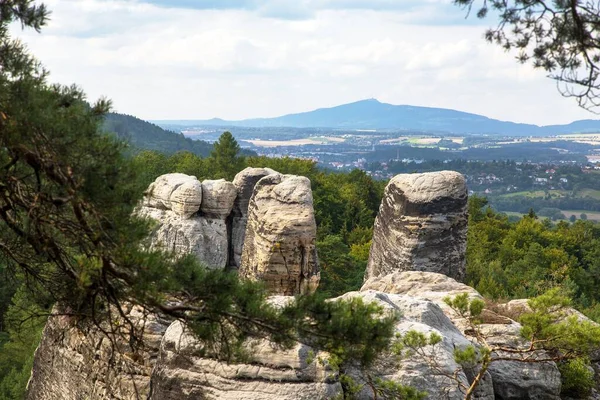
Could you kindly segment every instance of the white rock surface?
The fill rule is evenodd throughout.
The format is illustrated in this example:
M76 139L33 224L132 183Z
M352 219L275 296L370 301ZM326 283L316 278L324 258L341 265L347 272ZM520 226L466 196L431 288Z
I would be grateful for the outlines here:
M120 359L116 366L109 363L111 353L96 333L78 331L67 317L48 323L38 350L28 399L54 400L63 399L132 399L132 381L152 400L207 399L223 399L228 400L251 399L267 400L328 399L341 394L342 388L337 373L313 361L323 354L312 357L310 347L299 345L290 350L281 350L262 340L247 341L251 361L247 363L229 363L207 358L203 343L192 337L180 322L173 322L166 331L164 322L156 320L146 325L154 349L131 359ZM464 399L464 392L450 376L456 376L464 388L471 382L476 372L457 364L453 355L455 349L468 347L473 340L460 326L460 319L451 314L440 299L466 292L472 297L480 297L477 292L441 274L409 271L367 281L361 292L350 292L337 299L360 297L366 302L377 302L385 309L402 314L395 328L398 335L413 330L429 335L432 331L443 337L440 344L425 347L422 354L413 354L400 360L389 355L382 355L369 372L373 378L389 379L428 392L428 399ZM554 363L533 364L514 361L495 361L490 367L473 398L480 400L560 399L560 375ZM486 322L480 327L490 344L515 347L528 345L519 336L519 324L506 318L498 318L498 322ZM367 381L366 372L354 366L344 365L341 370L361 384ZM294 299L288 296L273 296L268 302L281 308ZM358 395L358 399L367 400L376 398L366 384ZM157 343L164 331L156 360ZM391 293L374 290L368 287L378 287ZM132 376L126 375L128 371L135 371ZM429 355L434 362L426 362ZM154 365L151 377L149 370ZM134 380L123 380L127 376Z
M464 392L455 381L447 376L456 376L463 386L468 387L474 375L474 371L465 369L454 360L454 348L463 349L472 344L456 327L437 304L427 299L405 295L389 294L371 290L343 294L340 298L345 299L358 296L367 302L376 302L386 309L399 312L402 316L395 328L397 334L403 335L412 330L418 331L428 336L432 333L436 333L442 337L442 342L434 346L426 346L423 350L423 354L415 353L408 357L397 361L390 355L385 355L376 362L372 374L377 377L398 382L428 393L427 399L439 399L460 400L464 399ZM487 373L478 388L476 398L482 400L494 400L494 396L491 377ZM357 398L364 400L375 398L369 386L365 385ZM358 382L364 384L367 380L362 372L355 370L350 370L350 375ZM430 358L431 363L424 359L424 355Z
M526 363L514 361L498 361L491 364L489 370L492 379L496 399L509 400L523 399L538 400L543 399L558 400L560 392L560 374L555 363ZM440 307L462 334L469 338L465 332L467 328L464 320L458 316L444 303L443 298L447 296L452 297L462 293L468 293L470 298L483 298L476 290L445 275L427 272L408 271L395 273L382 277L369 279L362 287L361 291L379 290L388 293L395 293L430 300ZM486 309L482 317L495 323L483 323L480 328L491 345L498 346L526 347L527 343L520 336L520 324ZM509 303L514 307L524 307L522 300ZM540 352L536 357L547 357L546 352ZM506 354L498 353L500 357Z
M157 224L152 234L151 239L152 246L181 255L192 254L196 256L200 262L209 268L226 268L228 253L228 239L225 219L197 217L189 219L182 219L171 211L145 208L140 209L139 214L156 220Z

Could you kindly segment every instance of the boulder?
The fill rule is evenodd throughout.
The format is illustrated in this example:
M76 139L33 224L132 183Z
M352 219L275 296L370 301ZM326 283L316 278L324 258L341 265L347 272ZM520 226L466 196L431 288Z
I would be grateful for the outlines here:
M203 199L200 210L204 217L212 218L225 219L231 212L237 193L236 187L232 183L222 179L218 180L206 180L202 182L202 187Z
M202 186L200 182L196 180L188 180L176 188L172 193L170 197L171 210L177 214L182 216L185 218L189 218L198 212L201 206L202 200Z
M159 176L154 182L150 184L144 195L143 205L147 207L163 210L172 210L177 214L185 218L188 218L200 209L202 198L202 189L200 183L196 177L178 173L172 173Z
M248 167L237 174L233 180L233 184L236 188L237 194L230 217L231 223L231 233L229 262L229 266L239 269L248 217L248 206L256 184L262 177L272 174L278 173L270 168L254 168Z
M467 222L467 190L464 176L451 170L438 172L415 174L403 174L395 176L388 184L375 222L373 237L365 278L384 276L397 271L422 271L442 273L459 281L464 280Z
M272 294L291 295L315 291L320 278L316 249L316 225L314 216L312 192L308 178L291 175L274 174L261 178L256 185L248 209L248 219L239 273L242 277L265 282L267 288Z
M560 400L561 376L557 366L553 362L495 361L490 364L488 370L493 380L494 392L496 400ZM507 347L518 349L526 349L530 344L520 337L521 325L513 321L509 324L482 324L479 328L490 346ZM539 351L532 355L524 356L529 361L536 359L542 360L550 357L545 351ZM514 354L500 351L492 353L496 357L520 358Z

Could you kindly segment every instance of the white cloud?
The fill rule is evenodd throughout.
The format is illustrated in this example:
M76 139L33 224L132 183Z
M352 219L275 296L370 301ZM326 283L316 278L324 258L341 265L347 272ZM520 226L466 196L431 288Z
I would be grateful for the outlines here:
M164 8L138 1L116 0L46 0L53 13L52 20L42 35L14 30L52 72L51 78L65 84L77 82L94 98L104 95L114 100L116 110L148 119L207 118L240 118L281 115L373 97L395 104L409 104L452 108L502 119L545 124L594 117L577 107L574 101L561 98L552 82L528 66L517 65L513 56L483 41L483 26L464 24L463 12L457 9L454 18L446 13L448 1L438 0L407 2L404 10L393 10L398 1L378 0L382 11L368 10L363 0L302 0L292 9L289 1L231 1L229 9ZM305 8L312 12L294 20ZM422 21L441 21L435 24Z

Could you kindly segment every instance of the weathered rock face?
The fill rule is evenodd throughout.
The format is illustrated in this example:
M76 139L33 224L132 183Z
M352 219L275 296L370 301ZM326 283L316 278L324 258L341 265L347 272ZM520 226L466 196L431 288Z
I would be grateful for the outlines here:
M200 210L203 215L208 218L225 219L230 213L237 195L237 191L234 185L230 182L221 179L219 180L206 180L202 182L203 196L202 202Z
M204 218L198 217L187 219L182 219L171 211L143 208L139 211L140 215L152 218L158 222L151 239L152 245L177 254L193 254L205 265L209 268L224 268L227 263L228 246L227 227L224 219L216 218Z
M488 371L492 381L495 399L502 400L512 400L523 399L538 400L545 399L558 400L560 396L561 381L559 371L555 363L551 362L543 363L531 363L515 361L497 361L490 364ZM465 337L470 338L465 332L467 327L464 320L458 316L443 301L445 296L453 297L462 293L468 293L471 298L483 298L476 290L442 274L412 271L407 272L398 272L382 277L371 278L362 286L361 291L368 291L377 290L430 300L442 310ZM488 343L493 346L501 346L517 348L525 348L529 345L520 336L521 325L509 318L496 314L489 310L484 310L482 317L484 323L479 326ZM524 307L523 301L507 303L512 307ZM533 356L543 359L549 357L544 351ZM499 356L505 356L509 354L498 353Z
M242 250L244 242L248 216L248 206L256 184L260 179L268 175L275 174L278 172L268 168L254 168L248 167L236 175L232 183L236 188L237 194L230 217L231 221L231 249L229 257L229 266L235 268L239 268L241 261Z
M327 356L319 354L309 358L310 349L302 344L288 351L277 350L265 341L255 341L250 349L252 360L249 364L225 364L218 361L199 357L203 345L188 334L181 323L175 322L169 328L163 339L160 356L152 377L152 399L171 400L186 398L219 399L258 399L267 400L328 399L344 394L337 372L325 369L316 359ZM469 385L472 374L454 361L453 353L455 348L463 348L471 344L459 331L437 305L431 301L410 296L389 294L369 290L364 292L351 292L332 301L360 297L366 302L376 302L386 310L402 312L402 317L396 326L396 333L403 334L412 329L428 334L434 331L443 337L442 343L424 350L438 361L438 366L429 365L417 354L399 362L388 356L381 357L370 372L371 376L403 383L428 392L430 399L462 400L464 396L457 387L456 382L441 375L443 373L450 375L456 374L463 385ZM477 393L477 400L494 400L491 377L487 374ZM365 372L353 366L343 366L342 370L354 379L357 384L364 384L368 381ZM369 385L365 385L356 398L360 400L368 400L376 398ZM294 298L280 296L272 300L282 306Z
M483 298L476 290L445 275L437 273L432 273L417 271L406 271L404 272L395 272L385 276L369 278L363 285L360 291L373 290L391 294L399 294L416 297L432 301L439 306L459 329L465 329L465 321L455 315L450 308L443 300L446 296L452 297L464 293L468 293L471 299L476 298L481 299Z
M272 294L292 295L314 291L318 284L320 276L317 262L316 243L316 225L314 215L312 193L309 180L304 177L289 175L274 174L263 177L256 185L248 209L248 219L239 273L242 277L265 282L268 289Z
M182 174L168 174L159 177L151 184L146 192L145 199L138 211L139 216L148 217L158 222L152 237L152 245L179 254L193 254L209 268L224 268L227 263L229 248L228 232L226 220L232 209L237 192L233 184L224 180L208 180L201 183L194 177Z
M148 188L145 193L145 197L144 206L162 210L172 210L175 214L184 218L188 218L199 210L202 200L202 188L200 183L195 177L176 173L159 176Z
M561 376L555 362L539 363L533 363L514 361L497 361L490 364L488 371L493 379L496 400L516 400L521 399L540 400L544 399L553 400L560 400ZM498 346L524 349L528 348L528 343L520 338L521 325L516 322L512 321L507 324L481 324L480 329L485 336L488 343L492 346ZM530 358L545 359L549 357L548 353L540 351ZM515 356L505 352L496 352L497 356L513 357Z
M36 352L32 375L28 385L26 399L31 400L132 399L145 398L149 393L151 373L158 353L161 339L170 323L155 315L145 314L137 307L128 309L128 315L144 342L144 347L133 353L124 341L118 340L115 348L105 335L94 327L77 327L72 317L63 316L50 318L43 332L42 339Z
M463 349L472 344L458 329L435 302L423 298L405 295L390 294L372 290L347 293L339 298L362 297L365 302L376 302L386 310L401 312L401 317L395 328L397 334L403 335L412 330L428 335L435 332L442 337L442 341L434 346L426 346L420 354L415 353L396 362L393 356L385 355L377 360L370 374L383 379L401 383L428 393L427 399L441 399L460 400L464 399L464 390L461 391L456 381L447 377L454 376L464 386L468 387L472 381L475 372L460 365L454 360L454 349ZM486 373L476 393L476 400L495 400L491 376ZM365 372L350 368L347 372L357 383L367 384ZM357 397L362 400L377 398L366 384Z
M179 400L183 399L230 400L254 399L261 400L290 400L329 399L341 392L341 386L337 379L337 374L314 361L315 357L320 357L319 353L313 354L308 346L299 345L287 351L278 350L268 342L263 340L247 343L252 360L246 364L230 364L212 359L199 357L203 345L191 336L180 322L175 322L168 328L161 345L160 356L152 377L152 400Z
M247 341L247 347L252 359L246 364L229 364L203 356L203 343L192 337L180 322L174 322L167 329L164 321L149 315L141 325L145 327L149 349L137 355L117 354L111 361L112 350L96 331L79 331L68 318L53 318L45 330L41 345L37 352L28 398L45 400L72 399L135 399L134 382L141 397L156 400L194 399L265 400L329 399L343 393L338 373L315 361L324 354L311 354L311 349L303 345L287 350L280 350L263 340ZM370 279L360 291L346 294L337 299L360 297L366 302L375 302L387 310L400 312L401 318L394 329L401 335L413 329L428 335L435 331L443 340L435 346L426 346L422 351L399 360L389 355L382 355L368 372L372 378L381 378L412 386L428 393L427 399L464 400L464 389L460 390L457 380L464 387L472 382L476 372L455 362L453 350L471 345L473 340L462 326L462 322L443 302L442 298L466 292L472 297L481 297L476 291L441 274L411 271L395 273L386 277ZM554 363L533 364L510 361L495 361L490 367L479 386L474 398L479 400L560 399L560 375ZM480 328L491 345L527 346L519 335L520 325L506 317L495 321L484 321ZM341 371L354 379L359 385L367 382L366 372L352 365L343 365ZM275 295L269 301L280 308L295 298ZM376 397L366 384L357 395L359 400L370 400ZM144 320L139 312L136 321ZM457 376L455 381L447 376Z
M393 272L414 270L441 273L460 281L464 279L467 221L467 192L465 180L461 174L451 171L443 171L421 174L403 174L395 176L387 185L374 227L373 239L365 279L386 275Z

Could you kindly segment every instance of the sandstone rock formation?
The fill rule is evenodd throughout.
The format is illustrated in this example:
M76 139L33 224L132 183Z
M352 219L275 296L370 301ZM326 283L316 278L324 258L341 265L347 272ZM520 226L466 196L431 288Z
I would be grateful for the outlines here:
M193 254L209 268L222 268L226 267L229 250L229 244L226 220L232 209L237 192L233 184L224 180L208 180L201 183L194 177L183 174L167 174L159 177L151 184L146 192L143 204L138 211L139 215L151 218L158 223L152 236L152 245L179 254Z
M199 356L203 344L191 336L180 322L174 322L168 329L162 341L160 355L152 379L152 391L151 400L179 400L183 399L232 400L250 399L263 400L306 400L329 399L341 392L341 386L334 371L329 370L314 360L320 353L311 354L312 350L307 346L299 345L289 350L278 350L267 341L249 341L247 346L252 360L246 364L227 363Z
M78 330L67 317L53 318L46 328L36 358L28 399L54 400L63 399L135 399L134 382L143 398L166 400L191 398L214 399L257 399L266 400L329 399L343 392L337 372L326 368L315 360L321 355L310 357L311 348L301 345L287 351L279 350L263 340L249 341L248 346L251 361L243 364L230 364L201 356L203 344L191 336L180 322L174 322L166 329L165 322L150 315L141 326L145 326L149 349L138 355L113 355L112 350L97 332ZM454 358L454 349L467 347L473 342L460 320L443 302L442 298L466 292L473 297L481 297L476 291L448 277L434 273L410 271L395 273L391 276L370 279L360 291L346 294L337 299L360 297L367 302L374 302L391 311L399 311L402 315L395 328L400 335L412 330L428 334L435 331L443 338L440 344L425 347L421 353L399 360L389 355L382 355L368 372L353 365L342 366L342 370L360 384L368 382L367 372L373 378L389 379L428 392L428 399L462 400L465 396L459 389L456 381L447 377L455 375L461 384L466 386L472 381L476 371L457 364ZM560 375L554 363L522 363L510 361L493 362L477 390L475 398L481 400L560 399ZM520 342L519 324L505 317L485 322L481 327L491 344L510 345ZM364 385L357 399L367 400L376 398L368 385ZM275 305L283 306L294 297L276 296L270 300ZM427 362L426 357L436 360L434 364ZM164 332L160 346L157 341Z
M172 210L175 214L184 218L188 218L199 210L202 200L202 188L200 182L194 177L178 173L173 173L160 176L149 186L145 193L145 198L144 205L148 207L163 210Z
M262 177L272 174L278 173L270 168L254 168L248 167L235 176L233 183L237 190L237 194L230 217L231 221L231 250L229 256L229 267L239 268L241 262L242 250L244 242L248 216L248 206L256 184Z
M312 193L309 180L304 177L290 175L272 174L264 177L257 182L248 209L248 219L239 273L242 277L265 282L268 289L272 294L292 295L314 291L318 284L320 276L317 263L316 242L316 225L314 215Z
M144 315L139 309L129 307L128 312L137 329L143 330L146 349L131 353L124 341L117 342L118 353L95 327L79 327L69 316L49 319L37 350L27 400L130 399L175 400L186 399L266 400L329 399L343 394L339 373L316 361L321 354L301 344L290 350L280 350L264 340L248 340L247 345L251 359L246 363L227 363L210 358L203 350L203 343L192 337L181 322L168 322L155 315ZM447 172L396 176L389 184L376 222L367 278L360 292L345 293L336 300L359 297L402 315L394 329L401 335L413 329L428 335L434 331L442 337L441 342L400 360L389 354L382 354L369 371L343 364L341 371L363 386L357 397L364 400L376 399L368 383L371 378L381 378L409 385L428 393L428 399L462 400L464 396L458 385L469 386L478 370L460 365L455 361L454 351L475 343L467 322L445 304L444 297L466 293L472 298L483 298L476 290L456 280L463 278L466 219L466 191L462 175ZM291 295L313 291L319 280L315 242L316 231L310 183L306 178L279 174L270 170L248 169L237 175L234 184L221 180L200 182L193 177L180 174L161 175L149 188L138 213L158 221L153 244L178 252L192 252L209 265L223 267L228 263L236 267L235 255L241 253L239 273L244 277L263 281L274 295L269 302L280 307L295 299ZM524 363L513 361L496 361L490 366L473 397L479 400L560 399L560 373L554 363ZM491 345L528 346L520 336L520 325L510 318L517 310L527 311L526 300L517 300L498 307L498 313L485 309L480 327ZM243 248L232 243L242 237L246 225Z
M237 190L233 184L223 179L218 180L206 180L202 182L203 197L200 210L202 215L208 218L223 220L229 215L233 207L234 202L237 196Z
M460 281L464 279L464 270L466 243L467 217L467 192L465 180L461 174L451 171L443 171L421 174L403 174L395 176L387 185L375 224L372 244L365 279L389 274L393 272L415 270L441 273Z
M530 363L514 361L499 361L491 364L488 370L493 386L493 391L496 399L509 400L526 399L539 400L543 399L556 400L560 399L560 374L555 363ZM447 296L453 297L462 293L468 293L470 298L483 298L476 290L449 277L435 273L409 271L407 272L398 272L382 277L371 278L362 286L361 291L379 290L385 292L406 295L426 299L435 303L452 321L455 326L468 338L468 334L464 333L466 328L465 321L454 313L442 300ZM507 317L496 314L489 310L484 310L482 317L484 323L479 326L484 334L488 343L493 346L508 346L526 348L527 344L520 336L521 325ZM535 357L546 358L548 354L541 352ZM523 307L523 301L513 304L513 306Z
M434 332L442 337L442 342L434 346L426 346L420 354L415 353L401 360L394 360L394 356L384 355L378 360L370 373L377 377L411 386L428 393L428 399L441 399L460 400L464 399L464 394L459 388L457 382L449 377L454 375L461 384L468 387L473 379L474 371L465 368L457 363L454 358L454 349L463 349L472 344L457 328L436 303L422 297L385 293L373 290L365 290L360 292L352 292L339 297L344 298L360 296L367 302L374 301L386 309L401 312L401 317L396 326L396 333L402 335L412 330L423 333L428 336ZM364 371L350 369L349 374L360 384L364 385L357 397L362 400L377 398L369 387ZM477 391L476 398L482 400L495 400L491 377L486 374ZM435 361L431 364L425 357Z
M126 310L145 346L134 353L125 340L117 340L114 347L110 340L94 326L78 327L73 317L63 316L50 318L43 331L42 338L35 355L35 360L26 396L26 400L58 400L105 399L126 400L146 398L150 391L150 379L155 360L158 355L160 343L169 323L158 316L146 313L136 307ZM123 324L124 337L128 337Z

